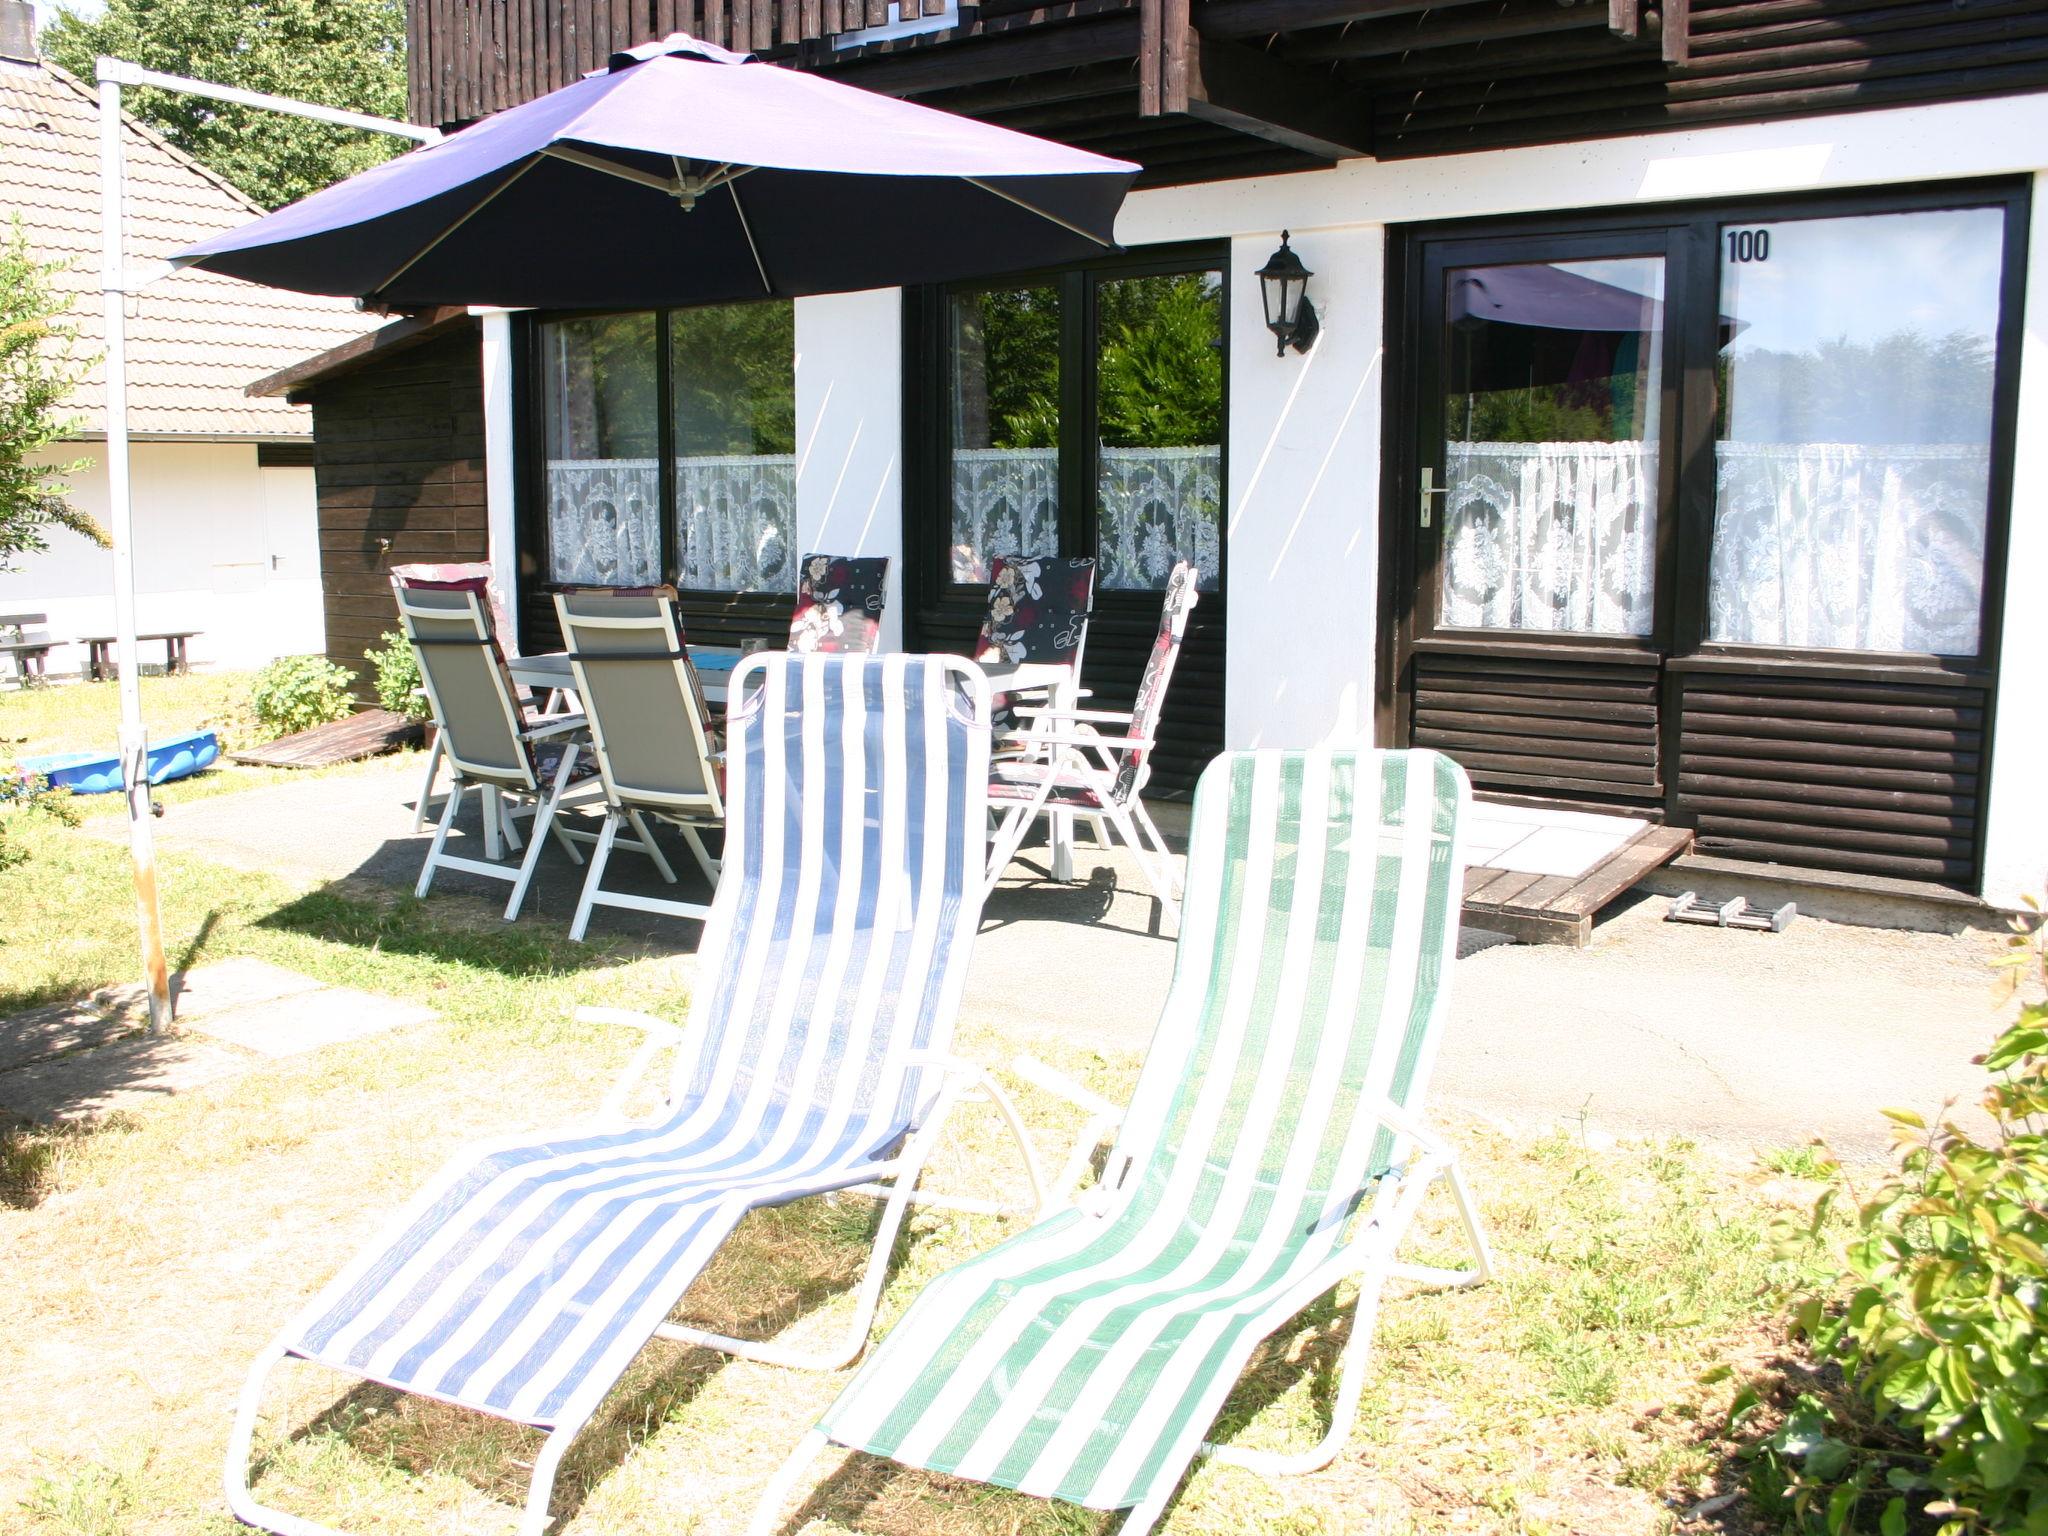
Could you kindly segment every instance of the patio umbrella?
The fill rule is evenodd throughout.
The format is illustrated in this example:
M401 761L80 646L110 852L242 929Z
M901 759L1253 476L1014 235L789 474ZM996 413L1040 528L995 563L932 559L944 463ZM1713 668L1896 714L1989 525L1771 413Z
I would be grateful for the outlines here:
M451 304L546 308L641 308L861 290L1060 263L1112 246L1114 216L1139 167L737 55L679 34L612 57L608 68L180 253L172 261L296 291L353 296L379 308Z

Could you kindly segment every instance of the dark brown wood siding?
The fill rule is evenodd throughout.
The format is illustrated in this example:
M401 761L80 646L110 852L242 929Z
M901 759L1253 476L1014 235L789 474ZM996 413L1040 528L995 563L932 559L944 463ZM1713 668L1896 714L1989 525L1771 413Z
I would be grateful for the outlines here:
M1659 763L1659 667L1655 656L1630 664L1599 664L1547 656L1534 647L1519 655L1510 644L1438 654L1422 652L1415 655L1411 744L1444 751L1464 765L1476 786L1512 794L1620 805L1641 800L1647 809L1662 800L1664 788Z
M476 328L468 327L322 383L308 391L314 414L316 483L327 655L362 678L368 670L362 654L396 625L387 573L391 562L481 560L488 557L481 354ZM373 699L364 680L357 696Z
M408 0L410 111L415 121L459 125L573 82L617 51L678 30L862 85L1140 162L1143 185L1176 184L1314 167L1351 150L1397 158L2048 88L2048 7L2035 0L1547 0L1201 0L1148 8L1137 0L1000 0L964 6L959 27L845 50L831 46L836 34L882 20L887 6L861 0ZM1219 103L1183 102L1189 60L1206 55L1253 75ZM1301 136L1300 121L1350 124L1334 146Z
M1683 674L1678 683L1678 777L1674 819L1697 828L1699 851L1796 865L1961 884L1974 880L1981 810L1988 689L1983 679L1882 680L1717 668Z

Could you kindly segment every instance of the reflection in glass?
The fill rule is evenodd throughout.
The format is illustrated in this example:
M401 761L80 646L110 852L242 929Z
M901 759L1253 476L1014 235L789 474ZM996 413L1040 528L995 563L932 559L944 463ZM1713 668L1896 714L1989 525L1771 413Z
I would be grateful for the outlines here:
M1099 586L1109 589L1162 589L1177 559L1195 563L1203 590L1215 590L1219 573L1223 406L1221 272L1205 271L1107 280L1097 286L1097 409L1101 459L1097 482Z
M676 465L676 540L679 586L711 591L795 591L794 306L787 300L681 309L670 314L671 387Z
M1999 209L1968 209L1730 225L1722 231L1720 403L1716 450L1717 500L1710 583L1709 639L1780 646L1975 655L1978 650L2003 223Z
M1060 298L1054 287L959 293L950 299L951 579L963 583L986 583L995 555L1058 553L1058 475Z
M1452 268L1445 288L1444 486L1438 623L1459 627L1633 635L1649 634L1653 621L1664 283L1661 257Z
M645 313L543 323L540 344L545 473L550 531L550 578L557 582L602 585L640 585L658 581L660 560L656 462L658 434L655 316Z

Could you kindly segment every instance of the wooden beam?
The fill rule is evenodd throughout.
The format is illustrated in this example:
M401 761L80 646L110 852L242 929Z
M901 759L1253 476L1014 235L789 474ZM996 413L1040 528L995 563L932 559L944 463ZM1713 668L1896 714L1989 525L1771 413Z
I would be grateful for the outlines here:
M1690 0L1662 0L1660 46L1663 60L1669 64L1684 64L1690 61Z
M1608 27L1618 36L1633 39L1639 36L1641 29L1640 0L1608 0Z
M1370 106L1364 96L1321 74L1297 68L1268 53L1241 44L1202 37L1191 29L1183 29L1185 69L1182 97L1186 114L1320 159L1336 159L1372 154ZM1174 78L1170 72L1163 77L1162 99L1172 102Z
M1454 20L1422 15L1376 23L1360 23L1335 32L1282 42L1275 51L1292 63L1336 62L1401 55L1473 44L1483 44L1606 27L1607 12L1604 0L1583 0L1561 6L1557 0L1510 0L1504 4L1452 14Z
M1484 4L1487 0L1231 0L1226 4L1210 2L1200 7L1196 20L1197 29L1206 37L1235 38L1260 37L1285 32L1296 32L1396 16L1449 9L1469 4Z
M1105 19L1047 27L1042 33L967 40L947 44L943 49L928 47L845 61L827 71L833 79L888 94L916 95L1054 71L1131 60L1138 50L1138 19L1133 14Z

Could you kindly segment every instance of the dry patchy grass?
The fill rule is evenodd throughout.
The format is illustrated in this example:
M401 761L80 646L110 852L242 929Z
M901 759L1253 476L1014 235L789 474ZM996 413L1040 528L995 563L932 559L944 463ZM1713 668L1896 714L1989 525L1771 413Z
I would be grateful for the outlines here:
M166 882L173 942L200 959L239 952L434 1005L442 1022L293 1060L75 1132L6 1137L0 1222L11 1308L0 1338L0 1529L25 1533L227 1533L218 1469L240 1376L264 1342L438 1163L479 1135L548 1124L595 1100L634 1040L566 1017L581 1001L645 1007L679 1018L688 963L569 945L548 926L484 923L459 898L417 904L338 891L297 896L262 879L188 863ZM1730 1383L1700 1384L1712 1361L1769 1350L1774 1296L1761 1228L1786 1186L1768 1170L1734 1170L1682 1144L1591 1149L1565 1138L1517 1146L1479 1125L1453 1125L1498 1247L1499 1279L1472 1292L1391 1294L1359 1426L1333 1468L1289 1483L1208 1465L1191 1475L1164 1528L1183 1536L1242 1532L1662 1533L1725 1479L1720 1427ZM769 1475L844 1378L801 1374L658 1343L647 1349L568 1459L555 1504L564 1536L713 1533L739 1530ZM537 1435L298 1364L279 1374L258 1444L264 1498L348 1529L396 1533L509 1531ZM752 1216L688 1300L683 1316L727 1331L815 1338L843 1322L873 1216L869 1202L842 1196ZM131 963L120 850L30 825L31 862L0 875L0 898L17 917L0 955L0 999L15 1007L123 976ZM1107 1518L834 1452L791 1530L1049 1536L1113 1529ZM1302 1444L1326 1424L1346 1322L1335 1298L1261 1351L1219 1428L1252 1445ZM925 1280L1002 1236L1003 1220L922 1211L901 1239L880 1326L890 1327ZM934 1170L939 1187L1018 1187L1012 1157L992 1115L973 1113ZM1129 1091L1136 1058L1068 1050L1053 1061L1112 1096ZM1019 1097L1048 1151L1075 1130L1073 1112L1025 1089ZM1448 1204L1428 1210L1416 1257L1455 1259ZM1019 1043L969 1020L961 1048L998 1061Z

